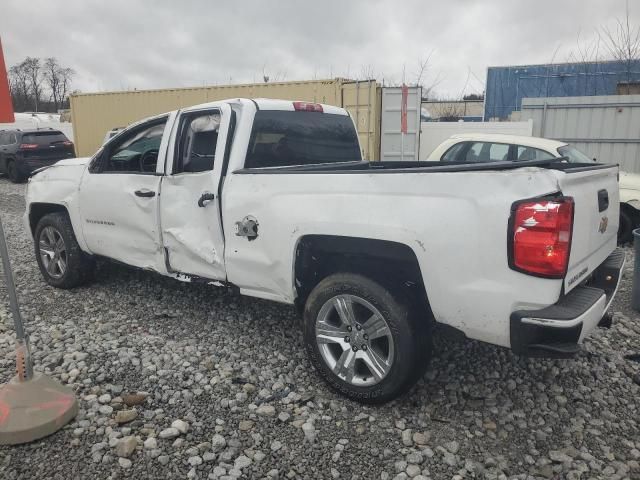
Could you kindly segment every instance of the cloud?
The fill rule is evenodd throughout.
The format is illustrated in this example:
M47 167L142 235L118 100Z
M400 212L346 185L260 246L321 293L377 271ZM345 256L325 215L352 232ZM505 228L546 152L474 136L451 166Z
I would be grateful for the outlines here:
M262 81L263 70L272 79L295 80L341 76L358 77L365 71L372 71L378 80L388 82L415 79L419 61L432 53L426 82L440 79L437 89L442 95L457 96L464 92L481 92L488 65L545 63L553 60L563 62L576 47L578 32L585 43L596 37L598 28L624 15L625 0L536 0L449 0L433 1L327 0L312 2L296 0L261 1L255 0L177 2L166 0L127 1L123 0L52 2L48 0L31 0L25 9L23 0L4 0L0 10L0 28L7 62L10 66L28 56L55 57L78 72L73 85L83 91L159 88ZM631 5L632 22L637 26L640 10Z

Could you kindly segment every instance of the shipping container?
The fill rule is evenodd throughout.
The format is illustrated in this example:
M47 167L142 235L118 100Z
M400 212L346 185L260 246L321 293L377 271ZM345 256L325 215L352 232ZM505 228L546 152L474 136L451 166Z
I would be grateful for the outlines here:
M124 127L143 118L192 105L231 98L267 98L308 101L344 107L349 111L356 123L364 157L377 161L379 152L380 98L379 85L374 81L364 81L356 82L343 79L249 84L151 90L139 90L115 92L76 94L70 97L76 149L79 156L90 156L101 146L108 131L118 127Z

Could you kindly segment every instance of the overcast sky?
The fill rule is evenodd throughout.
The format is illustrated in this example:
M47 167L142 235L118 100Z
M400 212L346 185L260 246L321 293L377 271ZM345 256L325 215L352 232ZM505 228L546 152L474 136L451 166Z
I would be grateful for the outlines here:
M57 57L62 64L77 70L73 86L85 92L111 90L176 87L261 81L264 70L271 79L296 80L342 76L356 78L370 72L380 81L400 82L404 68L407 82L414 81L420 60L431 55L425 83L431 84L438 80L437 91L441 96L458 96L462 93L475 93L483 91L487 66L563 62L576 48L578 34L583 45L593 42L601 25L614 25L615 18L624 16L626 0L369 0L296 0L169 1L165 0L68 0L64 2L41 0L0 0L0 33L8 67L28 56ZM640 22L640 2L632 0L630 16L634 25Z

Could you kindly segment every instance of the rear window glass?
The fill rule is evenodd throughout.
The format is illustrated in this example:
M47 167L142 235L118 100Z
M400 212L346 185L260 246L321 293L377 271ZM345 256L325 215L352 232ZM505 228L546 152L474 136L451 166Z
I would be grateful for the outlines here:
M587 163L592 162L592 159L582 152L575 147L569 144L558 148L558 153L563 156L568 158L570 163Z
M261 110L256 113L245 166L251 168L317 164L358 161L362 159L356 132L351 118L344 115L299 111L275 111Z
M44 145L48 145L56 143L60 143L68 141L67 137L61 132L57 131L48 131L46 132L40 132L24 134L22 138L22 143Z

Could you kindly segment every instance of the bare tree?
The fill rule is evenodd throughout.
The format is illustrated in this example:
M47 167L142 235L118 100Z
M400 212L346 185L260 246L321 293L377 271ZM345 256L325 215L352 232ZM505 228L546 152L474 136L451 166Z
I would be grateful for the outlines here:
M615 27L611 29L607 27L602 28L604 42L611 56L615 59L625 63L627 80L627 94L631 93L632 68L634 63L640 59L640 27L630 25L629 4L627 0L626 7L625 17L616 19Z
M591 42L581 40L581 32L578 32L575 49L571 50L567 58L567 63L573 63L577 65L578 75L576 82L576 91L579 91L580 83L580 79L583 78L583 88L581 93L584 95L598 95L598 85L597 76L599 71L598 64L602 61L601 52L601 38L599 35ZM547 90L544 96L549 96L549 78L554 74L551 72L547 72Z
M27 75L29 84L29 89L32 97L34 109L37 113L39 107L42 95L42 86L43 78L42 76L40 59L35 57L27 57L22 63Z
M61 66L55 58L46 58L42 63L40 59L33 57L26 57L23 61L9 68L10 88L13 104L16 111L25 111L29 110L42 111L57 111L65 106L68 94L71 90L71 84L75 71L70 68Z
M51 57L45 59L43 67L44 70L43 75L49 90L55 111L58 111L62 106L67 96L68 91L70 87L71 79L75 73L73 69L61 67L56 59Z
M435 89L442 81L441 71L432 79L428 81L427 79L431 58L435 50L431 50L426 57L421 57L417 63L417 69L415 77L415 85L422 87L422 99L429 99L433 97L435 93Z
M30 100L29 83L28 75L22 63L11 66L9 70L9 84L13 104L16 111L23 111L27 109Z
M60 69L59 73L60 77L59 90L60 107L62 107L67 99L69 90L71 89L71 83L72 79L75 74L75 70L69 67L65 67Z
M366 65L362 65L361 70L361 72L358 79L356 80L374 80L375 78L374 67L370 64Z
M452 122L457 121L463 118L465 114L465 107L464 102L449 101L451 102L444 101L437 104L430 104L430 108L433 109L432 116L442 122Z

